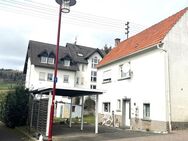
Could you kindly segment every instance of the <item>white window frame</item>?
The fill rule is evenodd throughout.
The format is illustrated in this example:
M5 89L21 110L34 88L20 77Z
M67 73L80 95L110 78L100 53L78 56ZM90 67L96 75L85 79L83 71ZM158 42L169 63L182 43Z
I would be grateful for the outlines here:
M39 72L39 81L45 81L46 73L44 72Z
M54 64L54 61L55 59L51 57L49 57L48 60L48 64Z
M103 104L103 112L110 113L111 109L111 105L110 102L103 102L102 106Z
M64 66L69 67L70 65L70 60L64 60Z
M84 85L84 77L81 77L81 85Z
M85 71L85 66L86 65L82 64L82 71Z
M112 78L111 77L111 70L107 70L103 72L103 83L106 83L111 82Z
M91 71L91 82L97 82L97 71Z
M48 73L47 76L47 81L53 81L53 73Z
M90 85L90 89L96 89L97 88L96 85Z
M117 111L121 111L121 99L117 99Z
M143 103L143 119L150 119L150 116L151 112L150 111L151 107L150 103Z
M99 61L97 57L95 56L96 57L92 58L92 60L91 64L92 62L91 66L92 68L96 69L96 67Z
M40 58L40 62L46 64L48 60L48 57L44 56L41 56Z
M63 83L69 83L69 75L64 75L63 78Z
M76 84L79 85L79 77L77 77L76 80Z

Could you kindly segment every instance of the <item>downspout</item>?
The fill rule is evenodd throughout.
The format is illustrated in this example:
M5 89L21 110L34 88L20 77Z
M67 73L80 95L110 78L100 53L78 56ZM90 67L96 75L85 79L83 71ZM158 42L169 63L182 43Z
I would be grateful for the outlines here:
M169 60L168 51L163 48L162 49L163 43L161 43L157 45L157 48L163 51L164 53L165 70L165 92L167 97L167 101L168 111L167 109L168 113L168 119L169 131L167 132L171 132L172 131L171 118L171 102L170 87L170 79L169 64Z

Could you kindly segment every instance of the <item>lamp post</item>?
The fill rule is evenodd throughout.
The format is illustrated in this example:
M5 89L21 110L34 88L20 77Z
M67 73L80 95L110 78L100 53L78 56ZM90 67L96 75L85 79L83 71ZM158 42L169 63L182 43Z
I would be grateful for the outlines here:
M57 75L58 65L58 60L59 48L60 36L61 22L61 18L62 12L65 13L69 13L70 11L70 7L75 5L76 4L76 0L56 0L56 1L59 5L59 11L58 28L57 36L56 53L55 63L54 74L53 90L52 93L52 100L50 112L49 126L48 137L48 141L52 141L52 130L53 126L54 110L54 103L56 92Z

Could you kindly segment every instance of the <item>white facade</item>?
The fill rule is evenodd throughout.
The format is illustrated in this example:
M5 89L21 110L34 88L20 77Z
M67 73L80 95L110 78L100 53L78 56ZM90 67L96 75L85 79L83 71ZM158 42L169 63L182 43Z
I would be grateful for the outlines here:
M136 118L143 119L143 104L146 103L150 104L150 118L145 120L150 120L150 119L158 121L162 121L166 122L168 120L166 116L165 89L165 75L164 54L158 49L154 49L156 50L151 50L139 55L123 59L115 63L101 68L98 72L99 79L98 88L108 91L99 97L99 113L106 114L112 114L113 110L115 115L119 115L121 116L125 109L123 107L123 100L130 99L130 105L131 103L130 110L131 118ZM122 79L120 76L120 66L127 63L130 62L131 78L127 79ZM108 70L112 71L111 72L111 82L103 82L103 73ZM104 103L110 102L110 111L106 112L104 110ZM125 123L121 124L125 126L130 126ZM160 115L158 112L155 111L160 111Z
M92 58L98 57L97 58L99 62L102 58L98 53L94 53L89 59L88 57L88 64L79 64L79 71L74 71L58 70L57 75L58 80L57 81L56 87L59 88L67 87L69 88L73 88L73 87L90 89L90 86L93 85L97 85L97 80L96 82L92 82L91 79L91 71L97 71L97 69L96 68L92 68ZM30 57L28 60L27 66L26 79L25 86L31 90L43 88L46 88L53 87L53 80L46 80L48 79L48 75L49 73L53 75L54 75L54 70L49 68L40 67L34 66L36 65L31 64ZM40 80L40 73L44 73L45 76L44 79ZM64 79L65 75L68 76L68 83L63 81L65 80ZM77 82L77 78L79 78L78 83Z
M164 48L165 50L166 48L168 57L169 65L170 87L169 85L170 90L171 112L172 117L172 121L177 122L188 122L188 87L187 89L188 83L188 79L187 75L188 71L188 62L187 64L188 56L188 41L187 43L188 35L188 13L186 12L185 14L177 23L167 35L164 40Z
M184 128L186 123L188 123L188 79L187 75L188 71L188 41L187 43L188 35L188 13L185 13L175 25L167 34L160 44L156 45L149 49L147 49L126 57L103 66L98 69L98 85L99 89L103 89L107 92L99 97L99 112L103 118L107 114L112 116L114 111L115 118L119 120L121 126L128 126L133 129L143 130L166 131L170 128L177 128L179 126ZM126 78L121 78L121 70L129 71L128 77L124 74ZM129 66L128 68L123 68L122 65L126 67Z
M57 79L56 88L67 88L71 89L71 88L92 89L97 89L97 76L95 80L91 79L92 71L96 72L95 74L97 75L97 71L96 66L98 63L102 58L102 57L97 51L90 55L87 59L88 64L84 63L78 63L79 71L63 70L62 69L57 71ZM42 89L49 88L53 88L54 70L53 68L52 68L37 66L31 63L31 59L32 58L28 57L27 62L26 79L25 86L30 90ZM70 110L70 105L71 101L68 97L56 96L55 97L55 101L59 103L56 106L55 113L57 114L54 116L59 117L68 118ZM72 112L72 117L80 117L81 112L81 108L78 104L76 107L74 104L73 107L75 106L75 111L76 112ZM93 65L93 59L97 59L97 61L94 67L92 67ZM91 87L91 85L95 85L95 87ZM55 65L53 64L47 64L50 65ZM64 65L62 64L61 64L59 65ZM68 103L66 104L63 103Z

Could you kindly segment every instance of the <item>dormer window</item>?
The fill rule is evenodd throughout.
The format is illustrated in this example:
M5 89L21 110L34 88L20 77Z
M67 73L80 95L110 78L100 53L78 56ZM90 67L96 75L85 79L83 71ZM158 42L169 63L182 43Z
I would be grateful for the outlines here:
M48 64L54 64L54 58L50 57L48 59Z
M48 64L54 64L54 60L56 59L54 59L55 57L55 56L53 52L51 52L48 57Z
M70 65L70 60L64 60L64 66L69 67Z
M40 62L43 63L47 63L48 57L44 56L41 56L40 58Z
M46 64L47 64L48 60L48 52L45 50L38 55L40 58L40 62Z

